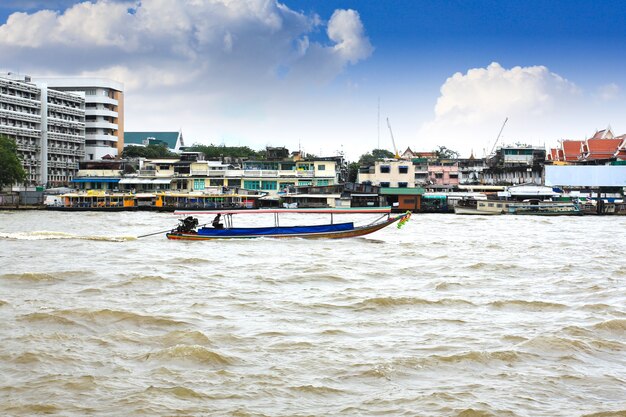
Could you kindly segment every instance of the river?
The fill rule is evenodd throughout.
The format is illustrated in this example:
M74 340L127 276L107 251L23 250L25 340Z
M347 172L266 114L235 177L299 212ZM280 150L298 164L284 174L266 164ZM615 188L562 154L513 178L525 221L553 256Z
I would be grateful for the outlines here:
M169 241L163 235L135 238L175 226L176 217L162 212L70 213L38 211L0 211L0 415L119 416L443 416L474 417L499 416L575 416L618 417L626 414L626 217L571 217L416 215L402 228L390 227L363 238L313 241L296 239L189 242ZM298 215L291 214L283 222L295 221Z

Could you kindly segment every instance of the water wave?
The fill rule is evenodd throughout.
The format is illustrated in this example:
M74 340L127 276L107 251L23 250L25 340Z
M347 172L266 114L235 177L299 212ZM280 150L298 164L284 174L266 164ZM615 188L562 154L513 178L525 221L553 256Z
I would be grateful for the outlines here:
M33 404L22 404L14 405L12 404L3 409L10 415L57 415L63 410L59 405L50 403L35 403Z
M170 280L160 275L140 275L131 277L127 280L118 283L111 286L114 287L126 286L139 285L145 285L145 284L149 285L166 283Z
M130 236L99 236L77 235L63 232L47 231L32 231L30 232L0 233L0 239L15 240L29 240L33 241L38 240L84 240L97 241L120 242L135 240L138 238Z
M206 365L231 365L235 363L234 359L210 350L203 346L197 345L183 345L181 344L152 353L146 354L143 358L146 360L156 360L168 362L174 360L179 360Z
M158 395L163 394L170 395L170 394L183 399L199 399L205 396L189 388L184 387L180 386L168 387L158 387L150 386L144 391L150 393L154 393Z
M626 409L622 409L624 410L611 411L607 411L599 412L591 414L586 414L580 417L626 417Z
M626 319L614 319L606 321L594 325L594 328L619 333L623 335L626 330Z
M78 323L72 320L57 314L51 313L45 313L41 312L39 313L32 313L21 316L20 319L27 322L34 323L43 323L59 325L68 326L78 326Z
M558 352L563 353L582 352L589 353L593 351L592 346L584 341L570 338L555 336L538 336L522 343L518 345L527 348L531 348L537 351L548 353L553 353Z
M24 273L11 274L4 274L0 275L0 279L11 281L24 282L58 282L64 280L57 274L43 273L29 272Z
M449 363L454 364L464 362L474 362L483 364L487 364L495 362L505 362L509 364L520 361L523 354L517 351L506 350L502 351L495 351L491 352L485 351L471 351L445 356L437 355L433 355L427 358L427 362Z
M456 414L456 417L496 417L496 416L500 417L503 415L501 414L494 414L490 412L482 410L477 410L473 409L469 408L471 409L466 409L461 411Z
M176 330L159 337L158 341L163 345L169 347L183 344L186 345L194 345L207 346L211 345L210 339L203 333L199 331L187 330Z
M535 311L552 310L562 310L568 308L567 306L559 303L551 302L538 301L516 300L501 300L497 301L491 302L487 305L497 308L506 308L510 307L519 308Z
M345 393L346 391L340 389L323 386L305 385L300 386L296 386L290 387L290 389L302 394L326 395L331 394L335 395Z
M375 298L371 298L355 304L353 307L360 309L374 309L386 307L398 307L410 305L419 306L419 305L438 306L452 306L454 305L471 306L475 305L472 302L460 299L450 299L430 300L413 297L377 297Z
M168 318L150 315L144 315L132 312L107 309L94 310L88 309L68 309L66 310L60 310L54 313L64 318L65 316L77 321L86 321L92 323L125 324L130 324L138 326L149 326L168 327L184 325L188 323Z

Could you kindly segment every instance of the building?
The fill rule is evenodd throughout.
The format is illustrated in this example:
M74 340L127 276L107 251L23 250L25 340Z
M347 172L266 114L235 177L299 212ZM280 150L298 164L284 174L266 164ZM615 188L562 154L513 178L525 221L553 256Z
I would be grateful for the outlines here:
M0 77L0 133L14 139L24 168L27 173L26 185L53 187L67 185L77 173L79 169L79 161L85 156L85 100L83 95L52 90L44 84L34 84L29 76L21 77L10 73Z
M490 185L543 184L543 173L546 157L546 152L545 148L519 144L517 145L500 147L496 150L495 154L486 159L487 168L483 170L483 177L479 182Z
M139 171L133 174L123 173L122 168L90 169L81 170L79 177L74 182L79 184L82 189L161 191L171 190L206 193L220 193L227 189L243 189L265 193L274 198L294 187L305 186L323 187L336 185L342 183L345 176L345 164L342 157L301 158L301 156L277 160L244 161L238 164L204 160L204 154L197 152L182 152L178 158L166 158L139 161Z
M610 163L614 161L626 159L626 135L615 136L610 127L607 129L596 131L592 137L584 140L561 140L558 147L550 149L547 160L557 164L584 164L599 165Z
M457 160L452 160L444 159L433 162L428 165L429 181L429 185L446 186L451 186L453 187L459 185L459 164Z
M180 152L181 148L185 146L183 138L182 131L174 132L176 131L170 131L166 132L124 132L124 147L131 146L165 145L170 152Z
M383 188L411 188L415 187L415 182L416 174L415 165L410 161L400 159L398 160L385 159L385 160L376 160L373 166L361 167L358 174L357 182L372 185Z
M37 82L46 83L50 89L68 92L83 92L85 97L85 161L94 161L119 158L124 148L124 101L123 84L112 80L101 78L40 78Z

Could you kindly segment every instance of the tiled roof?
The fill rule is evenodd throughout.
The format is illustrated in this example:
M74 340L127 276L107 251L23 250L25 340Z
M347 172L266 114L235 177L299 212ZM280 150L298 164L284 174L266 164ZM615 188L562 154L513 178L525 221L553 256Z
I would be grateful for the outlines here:
M602 139L606 131L606 129L602 129L604 130L596 131L596 132L591 139Z
M586 155L585 154L586 159L605 159L613 157L616 153L620 145L624 141L621 139L587 139L587 145L588 149Z
M563 140L562 143L563 152L564 156L563 160L568 161L577 161L582 155L582 145L583 141L567 140Z
M559 160L559 149L555 148L551 148L549 153L547 157L548 160L557 161Z

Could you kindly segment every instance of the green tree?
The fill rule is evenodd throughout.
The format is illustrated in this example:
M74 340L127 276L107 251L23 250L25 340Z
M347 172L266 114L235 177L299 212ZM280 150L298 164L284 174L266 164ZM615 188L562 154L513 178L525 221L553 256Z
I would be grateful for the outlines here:
M0 134L0 188L18 183L23 183L26 178L26 173L17 154L17 147L14 140Z
M440 146L434 151L437 158L440 159L455 159L459 157L459 153L448 148L444 146Z
M205 157L209 159L213 159L223 157L248 158L251 159L265 159L265 152L256 151L246 146L239 146L235 147L222 145L222 146L194 144L187 150L195 152L200 152L204 153Z
M166 144L152 144L144 147L142 146L136 146L132 145L125 148L122 155L125 158L133 158L142 157L151 159L160 158L174 158L178 156L174 153L170 152Z
M358 174L360 166L360 162L353 162L348 165L348 182L355 183L357 182L358 178Z
M374 149L369 153L363 154L359 159L359 164L365 166L369 166L374 165L374 161L387 158L394 158L394 153L384 149Z

